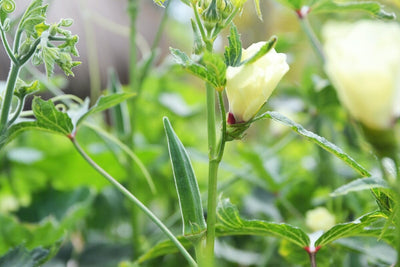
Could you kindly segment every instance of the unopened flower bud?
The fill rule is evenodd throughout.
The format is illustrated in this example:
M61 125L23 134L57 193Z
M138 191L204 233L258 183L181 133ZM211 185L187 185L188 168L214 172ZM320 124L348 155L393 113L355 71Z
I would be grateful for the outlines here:
M326 231L333 227L335 224L335 218L326 208L322 207L318 207L314 209L307 211L306 216L306 225L313 231L319 231L321 230Z
M274 48L253 63L244 64L237 67L228 66L226 73L227 82L226 87L227 96L229 104L229 111L231 118L227 124L245 123L252 119L267 100L285 73L290 69L286 61L286 55L282 53L277 53ZM243 49L242 54L242 61L250 58L258 52L266 43L260 42L251 45L248 49Z

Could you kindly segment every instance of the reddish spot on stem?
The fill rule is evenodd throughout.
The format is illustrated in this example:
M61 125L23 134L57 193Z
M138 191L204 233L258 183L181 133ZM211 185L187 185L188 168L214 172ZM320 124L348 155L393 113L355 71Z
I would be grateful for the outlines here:
M302 19L308 15L309 12L310 14L311 8L307 6L304 6L299 9L295 11L299 19Z
M230 111L228 114L227 123L230 124L235 124L236 122L236 120L234 116Z
M74 139L76 135L76 131L74 132L73 132L67 135L67 139L68 137L71 141L72 140Z
M311 248L307 246L308 247L304 247L304 248L307 252L308 253L310 254L318 252L321 247L322 246L318 246L314 248Z

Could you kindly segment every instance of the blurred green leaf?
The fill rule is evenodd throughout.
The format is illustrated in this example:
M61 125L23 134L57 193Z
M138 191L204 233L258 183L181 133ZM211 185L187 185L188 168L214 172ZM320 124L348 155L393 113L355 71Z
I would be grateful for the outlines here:
M0 254L4 253L13 247L23 244L30 250L39 246L46 248L54 249L52 247L58 248L59 244L65 233L64 229L53 219L47 218L37 224L27 223L21 223L14 216L0 214L0 224L2 227L0 234L1 241L0 246Z
M295 132L311 141L315 143L327 151L331 153L346 163L351 167L358 172L363 176L371 176L369 172L357 162L343 151L343 150L327 140L325 138L307 130L301 125L297 123L292 121L288 118L277 112L269 111L255 118L254 120L258 120L262 118L269 118L280 123L289 127Z
M135 263L139 263L140 264L148 260L165 255L175 253L179 252L175 244L173 244L170 240L166 240L160 242L141 256L139 258ZM189 249L192 245L192 243L186 238L182 236L178 237L177 238L182 245L187 249Z
M303 248L309 246L310 240L307 234L299 228L285 223L276 223L259 220L245 220L240 217L238 209L234 205L230 203L229 199L220 200L217 210L217 214L219 221L216 230L218 236L235 235L249 235L268 236L272 236L287 240Z
M192 74L212 84L215 88L219 89L224 87L226 83L226 76L225 78L226 66L224 61L220 55L214 54L208 52L204 54L199 64L190 58L183 52L178 49L170 48L170 50L176 61L180 65L190 72Z
M168 146L171 162L173 169L174 179L179 200L183 224L183 234L186 236L196 236L204 234L206 228L206 224L203 213L200 193L196 178L188 155L183 145L174 131L167 117L164 117L163 121L168 142Z
M134 94L136 93L115 93L110 95L104 96L100 96L96 103L85 113L78 119L76 125L79 126L79 124L83 122L85 118L86 118L92 114L106 110L130 98L136 95Z
M379 212L374 212L365 215L352 222L338 224L333 227L318 238L315 243L315 247L320 246L324 246L329 244L338 239L347 237L356 236L371 236L380 237L383 229L380 228L376 229L370 228L371 224L379 220L386 219L386 217L383 213Z
M27 35L28 37L33 36L36 34L35 26L45 21L46 17L47 4L43 6L43 0L33 0L29 6L26 10L21 19L19 28L24 31Z
M376 176L371 177L358 179L353 181L338 188L333 192L330 194L333 198L334 197L342 195L345 195L351 192L366 190L374 188L390 188L386 181L384 180L380 177Z
M0 258L0 267L35 267L40 266L47 257L49 253L49 251L41 248L37 248L32 250L33 251L29 251L23 246L19 246L12 249L6 254Z
M349 11L361 11L366 12L378 18L383 19L395 19L395 14L386 12L381 4L377 2L371 1L347 1L343 2L328 0L323 1L317 1L313 7L312 5L312 12L315 13L338 12Z
M235 67L239 65L240 65L241 58L242 52L242 46L239 33L238 32L236 26L232 23L230 30L230 36L229 34L228 40L229 46L225 47L224 58L225 56L225 62L227 66L231 66Z
M39 97L35 97L32 104L32 109L35 116L37 120L36 123L37 127L43 130L51 132L56 134L60 134L66 136L72 133L73 127L71 120L67 114L57 109L54 104L51 100L45 101Z

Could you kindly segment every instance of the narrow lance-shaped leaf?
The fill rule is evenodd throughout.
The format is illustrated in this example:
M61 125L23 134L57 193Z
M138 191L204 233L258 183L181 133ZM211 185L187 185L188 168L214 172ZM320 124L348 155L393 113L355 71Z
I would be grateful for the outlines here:
M225 51L224 56L226 65L235 67L239 65L241 60L242 52L242 46L239 33L238 32L236 26L232 23L230 30L230 35L228 38L229 47L228 45L225 49Z
M371 189L376 188L390 188L386 181L381 178L382 177L373 176L372 177L357 179L336 189L335 191L330 194L333 198L334 197L342 195L345 195L351 192L353 192Z
M297 123L292 121L288 118L277 112L269 111L257 117L252 121L255 121L264 118L269 118L282 124L290 127L294 131L300 135L305 137L309 140L317 144L324 149L329 152L333 154L346 163L351 167L358 172L363 176L371 176L368 171L352 158L348 155L340 148L335 145L324 138L314 133L307 130L301 125Z
M104 96L100 96L96 103L84 114L81 116L77 122L77 127L81 123L82 123L85 118L94 113L100 112L108 109L136 95L134 94L136 93L115 93L110 95Z
M183 223L183 234L189 237L191 236L196 237L203 234L206 229L206 224L204 219L200 193L195 175L188 155L183 145L175 133L167 117L164 117L163 121L168 143L168 148L173 169L174 179L178 195Z
M225 235L257 235L272 236L285 239L303 248L309 246L310 240L307 234L299 228L285 223L276 223L259 220L246 220L241 218L237 209L234 205L230 203L229 199L220 200L217 210L217 214L219 221L216 230L218 236Z
M276 36L272 36L266 43L267 44L263 45L259 51L251 57L246 60L242 61L240 65L250 64L253 63L269 52L275 45L277 41L277 37Z

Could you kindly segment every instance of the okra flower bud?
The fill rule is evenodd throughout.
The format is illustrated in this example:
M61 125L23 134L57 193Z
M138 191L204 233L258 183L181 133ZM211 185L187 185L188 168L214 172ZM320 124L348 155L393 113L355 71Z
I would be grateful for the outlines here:
M254 62L245 64L236 67L228 66L226 73L226 80L227 78L226 91L229 105L228 124L245 123L252 119L267 100L285 73L290 69L286 61L286 55L282 53L277 53L273 48L269 52ZM250 58L258 52L266 42L260 42L251 45L249 48L242 50L242 61Z
M391 128L395 120L400 115L400 27L396 22L391 23L376 21L361 21L354 23L345 23L329 22L323 29L323 36L325 40L324 48L326 55L325 69L337 91L339 99L352 116L366 127L373 130L386 130Z
M335 218L326 208L322 207L317 207L316 209L310 210L306 212L306 225L313 231L317 231L321 230L326 231L333 227L335 224Z

